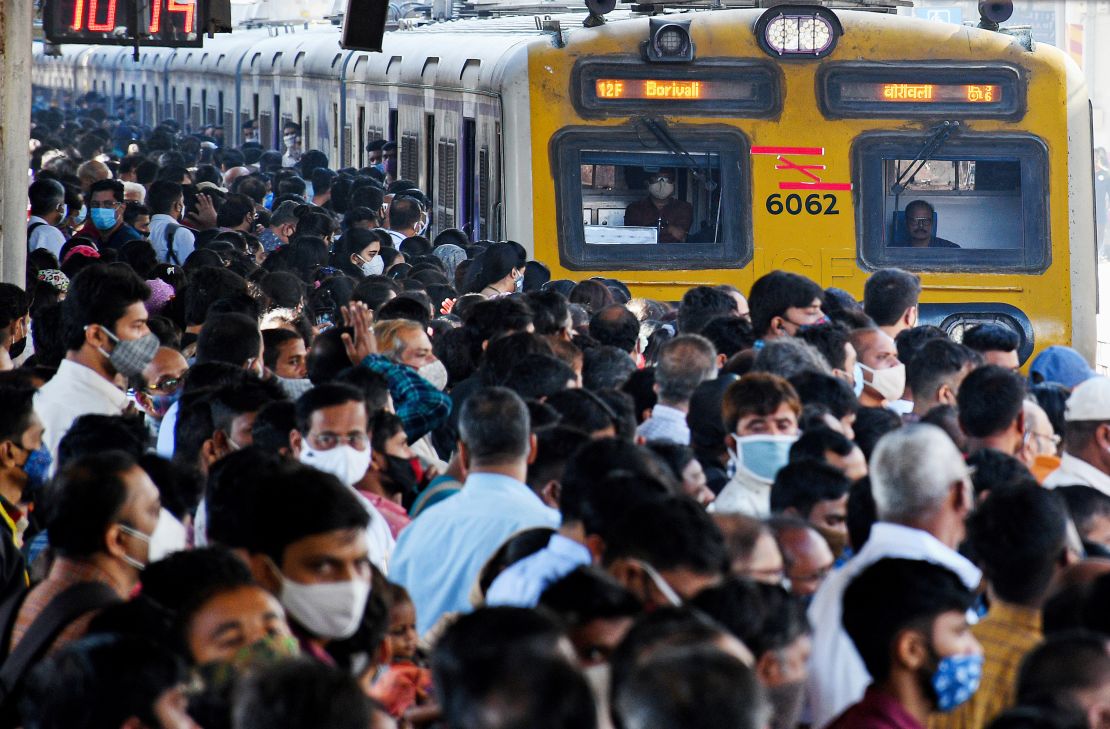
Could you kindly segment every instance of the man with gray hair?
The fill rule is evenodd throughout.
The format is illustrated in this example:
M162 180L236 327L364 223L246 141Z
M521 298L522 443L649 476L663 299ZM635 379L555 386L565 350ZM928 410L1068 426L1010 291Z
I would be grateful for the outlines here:
M717 378L716 351L712 343L704 337L694 334L684 334L671 339L661 347L655 371L654 389L658 398L650 416L637 428L637 438L643 441L661 441L689 445L691 436L686 420L692 394L702 382Z
M294 200L285 200L271 212L269 227L261 231L259 239L266 251L270 252L287 243L294 232L296 227L297 219L294 212L300 205Z
M418 634L423 635L445 614L469 611L469 592L485 562L511 535L533 527L557 528L561 522L559 512L546 506L525 482L529 463L535 459L536 437L531 432L528 406L511 390L492 386L475 392L464 404L460 413L458 455L469 473L461 491L424 512L401 533L390 565L390 579L408 589L416 609Z
M890 432L879 441L870 463L871 487L878 517L863 548L845 566L828 577L817 592L807 614L815 629L806 690L814 728L824 727L862 697L870 681L869 674L841 623L842 593L855 576L870 565L884 558L917 559L935 563L953 571L969 589L975 590L982 576L978 568L955 551L965 534L964 521L974 502L969 470L957 448L940 428L922 423Z
M828 362L816 347L800 339L783 337L766 342L756 355L752 367L751 372L765 372L789 379L803 372L812 372L831 375L832 372Z

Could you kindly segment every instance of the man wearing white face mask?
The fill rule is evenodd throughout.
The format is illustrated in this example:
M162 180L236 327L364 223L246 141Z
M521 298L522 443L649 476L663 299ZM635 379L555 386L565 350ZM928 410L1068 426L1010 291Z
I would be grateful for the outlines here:
M327 383L314 388L299 398L296 403L297 426L290 434L291 452L301 463L333 475L356 494L369 517L366 536L370 560L384 573L395 544L385 519L366 498L354 490L354 485L364 477L370 465L371 456L367 413L364 396L352 386L335 383Z
M801 403L793 387L785 379L766 373L751 373L733 383L725 392L722 405L724 423L730 434L725 438L730 457L729 469L735 472L708 510L717 513L740 513L759 518L770 516L770 491L776 474L788 462L790 446L798 439L797 419L801 411Z
M369 521L368 511L361 508L356 494L333 477L298 464L286 464L260 475L266 482L266 498L259 508L258 520L252 533L254 543L246 547L250 568L260 584L279 599L296 634L301 638L302 650L327 663L333 662L324 650L329 642L350 638L358 630L371 589L371 558L366 541Z
M862 370L864 387L859 396L860 404L865 407L889 407L893 410L892 404L899 401L905 389L906 379L905 365L898 359L897 349L894 340L885 332L879 328L855 329L851 336L851 342L857 353L859 366Z
M649 169L646 181L648 196L631 204L626 208L624 225L631 226L654 227L658 229L658 243L680 243L685 241L693 220L693 209L691 204L674 196L676 176L674 170L664 169L653 171Z

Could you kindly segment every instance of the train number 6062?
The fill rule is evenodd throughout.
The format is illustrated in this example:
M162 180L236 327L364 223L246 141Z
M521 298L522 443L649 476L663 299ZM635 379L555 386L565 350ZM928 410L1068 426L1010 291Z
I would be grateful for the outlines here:
M775 193L766 198L766 210L773 215L780 215L784 212L791 215L798 215L804 212L810 215L837 215L841 212L837 208L837 197L832 194L810 194L804 197L798 194L790 194L783 197L782 193Z

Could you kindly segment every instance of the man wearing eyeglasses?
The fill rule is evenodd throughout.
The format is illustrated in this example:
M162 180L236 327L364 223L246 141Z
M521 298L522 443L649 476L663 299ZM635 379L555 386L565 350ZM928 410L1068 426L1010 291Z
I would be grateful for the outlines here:
M939 248L961 248L961 246L949 240L937 237L935 233L935 210L932 204L923 200L916 200L907 205L904 212L908 239L895 244L901 246Z
M118 180L106 179L93 183L90 189L88 206L89 210L89 220L77 234L91 238L102 248L119 249L128 241L144 237L136 229L124 222L124 184Z

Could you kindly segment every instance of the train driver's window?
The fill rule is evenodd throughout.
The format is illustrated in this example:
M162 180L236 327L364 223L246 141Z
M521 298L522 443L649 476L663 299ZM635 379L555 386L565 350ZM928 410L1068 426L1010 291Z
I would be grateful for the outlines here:
M904 248L937 248L969 250L1016 250L1024 248L1021 166L1019 160L980 160L972 159L915 161L910 159L889 159L884 161L885 218L887 222L885 239L887 247Z
M858 191L858 243L863 264L876 268L893 266L921 271L1040 272L1051 263L1047 146L1034 136L955 135L931 153L921 153L929 138L907 135L870 134L860 137L854 146L854 176Z
M600 266L607 270L684 270L692 268L739 268L751 261L751 194L747 168L747 138L730 130L662 129L656 136L641 128L569 130L558 135L554 143L556 167L555 188L559 220L558 237L562 264L584 270Z
M716 155L698 155L699 166L692 166L689 161L665 158L636 160L634 164L612 164L611 155L599 152L583 152L580 168L584 242L588 245L678 245L690 243L718 244L723 233L719 224L720 202L720 158Z

